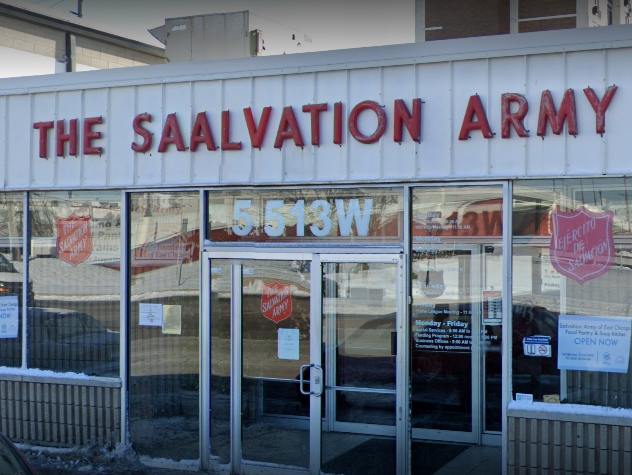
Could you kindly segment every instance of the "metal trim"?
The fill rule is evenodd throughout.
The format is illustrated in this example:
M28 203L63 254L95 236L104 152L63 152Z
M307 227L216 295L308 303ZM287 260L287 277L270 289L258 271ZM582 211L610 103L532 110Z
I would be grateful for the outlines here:
M501 366L502 384L501 403L502 453L501 460L503 461L502 474L507 475L508 439L508 424L507 407L511 399L511 380L512 376L510 360L512 352L512 345L511 341L512 335L512 260L513 252L511 238L512 240L513 182L504 182L503 187L503 280L504 285L502 291L502 327Z
M319 475L322 458L321 450L322 438L322 396L325 392L325 382L323 377L322 362L322 268L319 255L313 255L310 269L310 352L310 363L321 368L320 389L320 395L316 395L312 390L315 385L316 371L310 371L310 405L310 435L309 470L312 475Z
M211 424L210 420L211 414L210 395L211 379L211 340L210 330L211 298L210 300L211 286L210 272L211 264L210 259L206 253L202 254L201 278L199 330L200 331L199 346L199 364L200 370L199 381L199 424L200 468L206 471L209 467L210 462Z
M25 217L23 221L22 257L23 261L22 308L22 351L21 369L28 369L27 360L28 362L28 333L27 318L28 310L29 278L30 248L29 244L31 228L30 223L29 194L25 192L23 195L23 214Z
M119 333L120 361L119 365L120 377L122 382L121 391L121 443L126 444L130 443L129 422L128 416L129 386L129 356L131 347L128 316L130 311L131 287L129 270L130 238L130 224L129 201L130 197L125 191L121 190L121 208L120 255L121 259L120 272L120 290L121 294L120 305L120 328Z
M230 423L231 428L230 435L231 446L230 451L231 455L230 460L231 473L240 473L242 456L241 445L241 384L243 375L242 372L242 349L243 345L242 336L242 294L243 284L242 265L236 264L231 266L231 372L230 395L231 404Z

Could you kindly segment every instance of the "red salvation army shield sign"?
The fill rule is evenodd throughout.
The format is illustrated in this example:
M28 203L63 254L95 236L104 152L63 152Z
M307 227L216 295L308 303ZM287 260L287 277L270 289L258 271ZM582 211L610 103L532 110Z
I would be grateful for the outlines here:
M91 232L91 216L84 216L80 217L73 213L72 215L66 218L57 217L57 239L56 244L57 254L60 259L74 266L76 266L89 258L92 253L93 248L93 244Z
M290 317L292 313L292 303L291 284L282 284L276 281L269 284L263 283L261 302L261 311L266 318L276 323L278 323Z
M612 266L614 254L613 229L613 212L593 213L582 206L577 210L569 213L557 211L552 212L552 236L550 246L551 263L559 273L571 278L582 285L589 280L596 278L608 272Z

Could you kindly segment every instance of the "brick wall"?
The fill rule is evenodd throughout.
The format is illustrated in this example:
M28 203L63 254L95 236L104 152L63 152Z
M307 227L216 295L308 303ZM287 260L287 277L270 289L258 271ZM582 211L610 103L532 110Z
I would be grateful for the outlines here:
M426 41L445 39L504 34L509 34L509 0L425 0L425 28L441 27L441 29L425 31Z
M576 0L557 0L553 1L549 0L518 0L518 11L520 19L561 15L572 14L576 14Z

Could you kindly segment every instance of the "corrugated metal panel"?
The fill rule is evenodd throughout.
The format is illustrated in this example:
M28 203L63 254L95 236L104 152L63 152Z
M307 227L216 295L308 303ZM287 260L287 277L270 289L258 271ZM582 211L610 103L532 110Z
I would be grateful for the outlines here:
M553 420L551 413L545 418L508 417L508 432L507 475L536 473L553 475L568 474L587 475L591 474L626 475L632 472L632 429L623 422L609 424L601 421L587 422Z
M6 189L181 185L311 183L480 178L498 178L617 174L632 172L627 152L627 107L632 101L632 48L415 64L332 71L232 79L127 86L9 96L6 100L7 121L0 117L2 131L0 153ZM575 90L579 136L553 135L548 126L544 140L536 135L541 93L549 89L558 107L567 87ZM383 106L387 117L386 132L377 144L361 144L348 133L348 115L355 105L368 99ZM48 159L39 158L39 131L33 129L33 122L63 120L67 131L71 119L79 119L79 156L55 157L55 131L48 130ZM523 140L511 129L511 139L501 139L501 95L507 92L524 94L529 102L529 112L524 122L530 136ZM393 142L393 102L401 98L411 111L413 98L423 99L420 144L413 143L405 127L403 144ZM469 98L478 93L495 137L486 140L478 130L471 131L469 140L457 140ZM606 115L606 135L595 134L595 115L582 90L590 85L601 99L607 86L617 84L619 88ZM284 107L292 106L305 146L297 148L291 139L285 140L282 150L273 147ZM189 151L191 132L197 114L206 110L217 149L209 152L203 144L196 152ZM243 109L251 106L257 125L266 106L273 108L262 149L252 149ZM177 151L173 144L163 154L157 152L167 114L176 114L187 151ZM83 156L83 118L104 116L104 123L93 127L105 136L93 144L104 148L104 154ZM153 135L153 145L147 153L133 153L131 143L143 141L132 129L133 116L142 113L152 114L153 122L143 124ZM328 110L320 114L321 146L311 145L311 118L301 107L313 103L328 103ZM334 103L343 102L344 113L343 144L333 144ZM222 150L222 111L230 111L230 141L242 143L242 150ZM361 113L358 125L361 132L369 136L378 125L374 112L368 111Z

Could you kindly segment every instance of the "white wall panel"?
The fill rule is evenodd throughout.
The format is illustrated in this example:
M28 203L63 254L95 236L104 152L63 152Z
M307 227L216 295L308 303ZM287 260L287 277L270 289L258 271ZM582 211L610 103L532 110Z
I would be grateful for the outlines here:
M384 86L383 91L383 102L388 116L387 128L382 141L382 176L386 179L411 179L415 177L417 142L413 141L405 126L402 126L403 135L401 144L394 141L393 137L394 127L393 113L395 100L402 99L411 114L413 110L412 99L420 97L416 94L415 67L413 65L388 68L383 69Z
M136 99L136 88L132 87L109 88L109 105L110 109L108 115L105 119L106 131L106 143L104 147L105 156L107 161L107 178L109 186L118 186L131 185L135 183L135 161L141 158L141 153L138 158L130 146L136 139L132 124L133 119L137 112L135 107Z
M474 61L453 62L453 99L454 103L453 110L454 117L453 128L453 164L452 175L456 177L474 177L487 176L489 169L488 158L491 139L484 138L482 132L478 130L471 131L467 140L458 139L465 115L466 110L470 97L477 94L479 95L487 116L491 115L490 107L489 74L488 68L489 64L487 60L478 60ZM499 136L500 129L491 130Z
M193 115L195 106L191 100L191 83L177 83L165 85L163 90L164 100L162 124L164 125L168 114L175 113L177 118L185 147L185 151L178 151L175 143L169 145L162 155L162 164L164 176L163 184L187 184L191 182L190 149L190 143L191 133L194 117ZM156 143L159 145L162 133L156 136Z
M199 145L196 152L191 152L191 165L193 172L192 183L218 183L220 179L221 135L221 85L220 81L202 81L193 83L193 92L192 96L193 110L193 120L195 120L196 115L201 112L206 112L209 121L214 143L217 148L215 151L208 151L205 144Z
M25 188L30 186L30 170L28 157L38 153L37 149L33 150L27 138L32 129L31 110L31 96L27 95L17 95L8 98L8 123L6 128L8 141L7 152L6 182L8 188Z
M542 92L550 89L556 108L559 108L566 87L565 76L564 58L563 54L546 54L528 57L527 62L527 98L533 112L527 115L526 128L530 131L530 139L526 142L527 152L527 165L526 170L528 176L540 176L563 175L566 171L565 145L567 138L567 125L561 135L554 135L548 124L544 139L537 137L538 116Z
M603 136L606 140L606 171L613 174L624 173L631 173L632 167L630 140L631 129L630 124L630 109L632 102L632 49L621 49L607 51L607 67L604 77L607 85L618 85L619 87L606 113L606 132Z
M490 142L490 176L523 176L525 169L525 142L536 136L533 128L529 133L530 138L520 138L514 129L510 126L510 138L504 140L501 135L502 119L501 110L502 94L511 93L526 94L526 73L524 57L515 57L496 59L492 60L490 66L490 92L488 117L492 131L497 133ZM529 115L537 114L537 104L529 103ZM518 109L515 103L511 109L512 113Z
M25 160L25 167L31 170L31 176L32 186L37 187L55 187L56 149L55 130L51 129L47 131L47 158L43 159L39 157L39 145L40 131L32 128L32 123L55 121L56 93L33 94L33 114L31 126L29 130L30 136L30 160ZM9 142L13 141L14 137L9 135ZM10 113L11 121L16 118ZM23 135L25 131L20 131Z
M255 122L259 128L264 107L272 106L272 110L269 120L267 129L261 149L252 148L251 140L247 130L244 136L244 149L248 151L252 159L254 179L256 182L271 183L282 183L284 171L283 166L284 160L282 151L274 147L275 139L284 104L283 97L283 77L274 76L253 79L252 94L249 94L250 104ZM295 148L293 142L289 139L282 149ZM297 117L302 113L296 104L292 104ZM237 119L244 124L245 119L242 112Z
M223 81L223 97L221 110L229 110L231 117L230 124L231 142L242 142L242 150L221 151L222 166L222 182L227 183L245 183L251 181L252 167L252 161L249 144L250 140L242 109L249 107L251 99L251 79L238 79L237 80ZM276 100L274 105L279 104Z
M152 123L144 122L143 127L150 131L153 135L152 145L149 151L145 153L135 153L136 169L136 184L143 185L162 184L163 177L162 172L162 164L161 155L157 152L163 125L163 109L162 105L163 95L163 86L159 85L139 86L136 92L136 108L135 115L147 113L152 115ZM141 145L143 141L142 137L135 135L135 143Z
M71 119L79 119L77 125L77 156L71 156L69 149L69 141L64 144L64 157L55 157L56 169L56 184L63 188L78 187L82 184L81 175L81 129L82 95L81 91L63 91L58 93L57 98L57 110L56 121L64 120L65 133L69 133ZM55 127L57 132L57 123Z
M283 149L284 172L283 181L296 182L309 182L313 180L314 174L314 147L311 143L311 114L302 112L303 105L314 103L314 73L307 74L289 75L285 77L284 105L293 106L305 146L301 148L295 146L292 140L286 140ZM327 144L328 148L333 144Z
M8 97L0 97L0 186L7 187L7 178L6 174L8 161L7 156L8 137L7 130L8 124L7 117ZM33 167L30 160L25 161L27 167ZM34 160L32 152L30 155L32 161Z
M576 138L568 137L567 142L567 171L569 175L581 175L585 174L600 175L605 167L605 139L595 132L595 113L583 90L588 87L592 88L600 99L602 98L606 87L604 83L604 51L596 51L567 53L567 87L573 89L575 94L578 124L578 134Z
M347 138L349 158L349 178L355 180L368 180L381 179L381 142L370 145L360 143L348 133ZM373 100L379 104L384 105L381 93L382 89L382 71L379 67L370 69L352 70L349 74L349 85L348 98L346 102L345 118L348 118L352 108L359 103L366 100ZM377 117L371 110L361 112L358 122L358 128L362 134L367 136L373 134L377 126ZM386 139L382 137L381 141Z
M417 66L417 89L419 97L424 101L422 108L422 128L421 141L417 158L417 166L416 177L421 178L427 177L436 178L441 178L449 176L451 172L452 141L451 84L451 63L445 62Z
M85 155L83 152L84 136L84 130L83 123L80 123L79 145L81 160L81 185L87 187L101 187L107 185L108 169L108 151L106 145L106 138L110 135L108 132L108 120L111 116L108 101L108 89L103 88L101 89L85 90L83 98L83 104L82 119L97 117L103 117L103 124L97 124L92 126L93 132L101 132L103 138L92 141L92 148L102 147L104 153L100 155ZM125 121L129 124L129 118ZM121 140L120 136L117 140Z
M349 114L345 110L347 94L347 71L334 71L332 72L324 72L316 74L315 94L314 103L328 103L328 111L321 113L321 146L314 151L315 161L315 181L335 181L347 179L348 162L347 147L348 135L346 131L347 122L344 116ZM334 136L334 104L338 102L343 102L343 122L344 129L342 145L333 144Z

